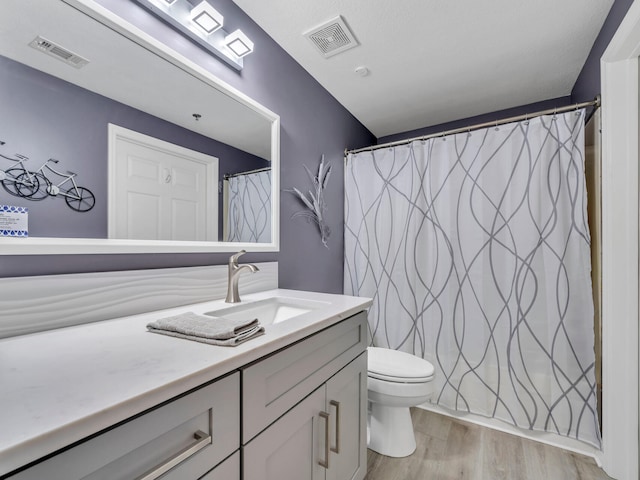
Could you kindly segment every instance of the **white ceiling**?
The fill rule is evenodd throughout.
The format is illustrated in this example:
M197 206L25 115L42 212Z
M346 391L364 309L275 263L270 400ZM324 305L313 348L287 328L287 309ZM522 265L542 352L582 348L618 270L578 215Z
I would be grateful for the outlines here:
M348 0L233 0L357 118L378 137L535 102L569 95L614 0ZM341 14L361 45L325 59L303 33L337 16ZM366 66L371 72L363 78L354 72L358 66Z

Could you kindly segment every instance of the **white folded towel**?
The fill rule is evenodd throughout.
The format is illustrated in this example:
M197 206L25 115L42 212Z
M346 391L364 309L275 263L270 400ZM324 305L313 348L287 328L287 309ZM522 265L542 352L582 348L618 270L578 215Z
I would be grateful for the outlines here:
M182 314L157 320L148 324L147 327L150 332L157 333L201 342L214 345L233 346L260 335L264 333L264 328L257 319L242 321L218 317L197 314L193 312L187 312Z

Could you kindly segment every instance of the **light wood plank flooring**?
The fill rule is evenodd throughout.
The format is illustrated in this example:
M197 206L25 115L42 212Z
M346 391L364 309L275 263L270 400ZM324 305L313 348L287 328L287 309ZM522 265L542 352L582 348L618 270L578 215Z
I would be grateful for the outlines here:
M412 456L401 459L387 457L368 450L368 473L365 480L512 480L607 480L611 478L602 471L591 458L569 452L537 442L420 409L414 408L412 412L417 448Z

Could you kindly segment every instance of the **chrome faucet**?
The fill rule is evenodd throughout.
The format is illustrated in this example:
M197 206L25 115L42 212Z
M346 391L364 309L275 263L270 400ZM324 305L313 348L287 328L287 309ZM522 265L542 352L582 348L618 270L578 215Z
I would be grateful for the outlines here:
M228 264L228 286L227 295L225 301L227 303L237 303L241 301L238 291L238 282L240 273L246 269L254 273L260 270L254 265L250 264L238 265L238 258L246 253L246 250L242 250L230 257Z

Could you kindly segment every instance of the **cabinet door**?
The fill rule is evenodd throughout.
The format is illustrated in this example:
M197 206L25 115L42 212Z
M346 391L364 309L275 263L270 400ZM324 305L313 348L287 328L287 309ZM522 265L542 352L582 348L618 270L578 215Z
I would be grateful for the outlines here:
M363 480L366 474L366 426L367 404L367 354L366 351L329 380L326 385L326 406L332 424L330 428L331 434L330 444L331 450L327 475L327 480Z
M324 434L330 422L319 416L325 405L325 387L323 386L312 393L264 431L243 447L244 480L325 480L325 470L318 462L324 460L325 451Z

